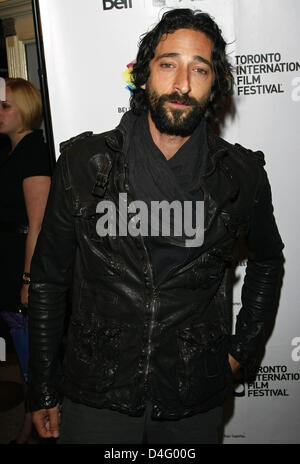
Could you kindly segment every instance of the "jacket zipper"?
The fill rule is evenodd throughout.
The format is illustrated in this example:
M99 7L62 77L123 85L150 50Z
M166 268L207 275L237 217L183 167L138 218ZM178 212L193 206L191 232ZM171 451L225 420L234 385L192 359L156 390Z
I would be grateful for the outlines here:
M150 323L148 336L147 353L146 365L145 374L145 382L147 385L148 375L149 377L150 363L152 351L152 335L154 327L155 317L156 300L156 296L154 296L151 306L151 319Z
M148 379L149 375L151 358L152 350L152 334L154 329L155 323L156 306L157 298L157 289L154 283L153 272L150 257L142 235L141 234L140 238L144 251L147 257L147 263L151 280L152 297L151 306L151 317L148 334L147 347L146 362L144 382L147 391L148 385ZM129 185L127 179L126 181L126 176L127 162L124 166L125 172L125 184ZM125 189L127 190L128 197L130 197L128 190L129 189Z
M146 247L142 235L141 238L144 250L147 256L147 261L149 272L151 279L151 284L153 295L152 293L151 310L150 308L151 313L151 317L148 334L147 349L146 363L145 374L145 385L147 390L147 384L149 375L152 350L152 336L155 324L156 307L157 297L157 290L154 284L153 276L153 272L149 256L148 251Z
M146 364L145 373L145 378L144 382L147 390L147 383L149 374L151 357L152 349L152 335L155 323L155 319L157 295L157 290L154 285L153 272L149 254L147 249L142 234L140 237L142 244L144 250L147 257L147 263L151 280L151 286L153 294L151 304L151 318L149 328L147 346ZM125 190L128 196L127 198L131 201L132 199L129 192L127 175L127 168L128 166L126 161L124 164L124 178ZM120 153L120 155L124 156L121 150L115 150Z

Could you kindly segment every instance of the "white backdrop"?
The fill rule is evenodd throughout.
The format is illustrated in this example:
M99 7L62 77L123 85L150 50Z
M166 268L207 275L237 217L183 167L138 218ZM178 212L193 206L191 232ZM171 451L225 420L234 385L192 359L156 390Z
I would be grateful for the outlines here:
M299 312L300 288L297 279L300 274L299 263L299 223L297 199L300 195L299 166L300 131L299 127L300 105L300 69L298 19L300 15L300 2L295 0L46 0L40 0L40 5L55 145L58 154L59 143L83 131L91 130L97 133L110 129L117 125L123 113L128 108L129 94L126 81L126 70L136 55L139 36L157 22L163 12L170 7L183 7L198 8L211 14L222 29L232 62L236 67L235 116L226 121L222 136L230 142L238 142L247 147L264 151L267 163L266 167L272 187L276 218L285 246L285 273L275 328L268 342L258 376L254 384L239 386L232 411L225 424L224 443L300 443L300 316ZM245 265L242 261L236 271L238 281L234 289L234 317L240 309L240 292Z

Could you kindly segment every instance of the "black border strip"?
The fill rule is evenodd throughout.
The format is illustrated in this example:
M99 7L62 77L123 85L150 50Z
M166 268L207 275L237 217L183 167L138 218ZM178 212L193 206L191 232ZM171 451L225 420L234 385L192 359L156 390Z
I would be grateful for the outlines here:
M47 143L49 148L50 160L51 171L53 172L56 162L53 132L51 113L48 88L46 67L42 34L42 28L41 24L40 15L39 0L32 0L32 9L35 32L37 48L38 61L39 67L38 72L40 81L42 101L43 101L44 119L45 128Z

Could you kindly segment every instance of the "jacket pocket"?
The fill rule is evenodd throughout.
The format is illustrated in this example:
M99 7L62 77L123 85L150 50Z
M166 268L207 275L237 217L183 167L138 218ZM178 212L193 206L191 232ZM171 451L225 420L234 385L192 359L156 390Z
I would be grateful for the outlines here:
M84 271L88 277L92 269L93 275L110 279L122 278L125 272L125 265L120 253L120 238L116 235L106 235L99 233L98 221L101 215L96 213L97 203L78 203L73 207L73 214L75 218L75 225L77 237L80 246L81 254L84 258L82 263L86 264Z
M70 324L65 364L67 371L73 382L82 388L91 391L104 392L111 387L114 382L119 365L120 349L121 342L122 328L120 324L116 322L103 320L99 321L92 318L89 320L72 320Z
M178 389L181 400L187 406L193 406L198 405L202 402L207 400L224 389L228 382L228 338L221 324L214 325L200 324L183 329L177 331L177 340L179 355L179 360L177 370Z

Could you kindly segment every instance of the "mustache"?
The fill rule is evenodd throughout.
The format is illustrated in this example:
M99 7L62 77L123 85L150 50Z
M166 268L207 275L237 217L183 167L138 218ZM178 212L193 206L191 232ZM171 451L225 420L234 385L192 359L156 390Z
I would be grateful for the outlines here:
M159 100L163 103L165 102L176 103L180 103L185 105L192 106L197 105L198 103L196 99L187 95L181 95L176 92L166 95L162 95Z

